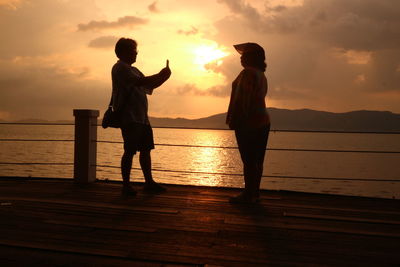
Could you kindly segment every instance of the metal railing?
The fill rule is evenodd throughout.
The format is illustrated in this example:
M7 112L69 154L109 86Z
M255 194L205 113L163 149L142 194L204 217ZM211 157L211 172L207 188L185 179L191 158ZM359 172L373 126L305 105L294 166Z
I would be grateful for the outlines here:
M280 148L268 147L267 151L281 151L304 152L340 153L358 153L381 154L400 154L400 151L366 150L327 149L309 149L287 148ZM375 179L371 178L367 179L362 178L334 177L321 177L299 176L269 175L262 175L267 178L290 179L315 180L346 181L379 182L400 182L400 179ZM356 134L387 134L391 135L396 134L400 134L400 132L364 132L342 131L318 131L296 130L276 130L270 130L274 132L313 133ZM179 170L161 169L153 168L153 171L160 172L192 174L202 174L228 176L242 176L241 173L202 172L200 171ZM23 138L19 139L15 138L1 138L0 142L76 142L76 139L27 139ZM44 165L75 166L77 161L73 162L0 162L0 165ZM236 146L215 146L193 145L171 144L155 144L156 146L163 146L189 148L200 148L223 149L238 149ZM7 123L2 122L0 125L13 125L52 126L58 125L75 126L75 133L77 130L77 124L71 123ZM96 137L90 139L90 142L98 143L119 144L124 144L120 141L97 140L97 129L96 132ZM95 160L95 164L89 164L94 170L98 167L103 168L121 168L118 166L99 164ZM156 128L189 129L197 129L206 130L203 128L166 127L165 127L153 127ZM93 120L86 126L94 128L98 127L97 123L92 123L98 119L94 116L95 120ZM226 129L209 129L208 130L228 130ZM77 148L75 143L75 154ZM138 168L134 168L132 169L141 170Z

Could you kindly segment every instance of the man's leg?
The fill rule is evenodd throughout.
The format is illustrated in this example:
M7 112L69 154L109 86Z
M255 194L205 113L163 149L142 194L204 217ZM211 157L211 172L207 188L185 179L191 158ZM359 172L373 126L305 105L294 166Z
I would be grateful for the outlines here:
M130 175L132 166L132 162L134 154L134 153L125 150L123 155L121 159L121 170L123 181L123 193L129 194L132 195L136 194L136 193L133 189L130 184Z
M263 173L263 161L258 161L256 167L256 171L254 187L254 196L258 199L259 197L260 185Z
M139 160L141 167L145 180L145 185L144 190L151 193L159 193L164 192L167 190L166 189L154 181L153 176L152 178L151 159L151 150L144 150L140 152Z
M153 183L154 181L152 176L151 163L151 150L145 150L140 152L139 160L140 164L145 180L146 183Z

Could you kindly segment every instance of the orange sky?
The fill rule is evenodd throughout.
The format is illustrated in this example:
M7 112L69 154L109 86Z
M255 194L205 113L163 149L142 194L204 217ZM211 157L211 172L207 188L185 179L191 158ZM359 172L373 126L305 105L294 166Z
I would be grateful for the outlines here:
M108 103L111 89L110 69L116 60L113 50L116 40L120 37L129 37L137 40L139 44L139 54L136 66L148 75L158 72L169 58L173 74L170 79L149 98L151 116L197 118L225 112L228 104L231 83L241 69L239 56L233 49L232 44L250 41L260 43L266 50L268 68L266 72L270 86L267 98L267 106L294 109L304 108L340 112L364 109L373 110L387 110L400 114L400 2L395 0L254 0L250 1L236 0L173 0L143 1L121 0L0 0L0 27L2 34L0 54L0 119L10 120L28 118L55 119L72 119L72 108L98 109L103 112Z

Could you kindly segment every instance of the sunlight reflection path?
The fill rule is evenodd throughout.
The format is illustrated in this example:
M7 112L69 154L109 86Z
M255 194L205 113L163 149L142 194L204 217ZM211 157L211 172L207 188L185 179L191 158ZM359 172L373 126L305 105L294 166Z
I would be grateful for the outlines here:
M213 172L218 172L221 170L221 166L223 158L219 154L223 152L219 149L207 148L201 148L190 151L190 156L192 159L192 164L191 169L196 171ZM194 133L194 138L197 144L200 144L210 146L219 146L224 145L219 142L221 140L216 133L209 131L207 132L201 131ZM207 185L218 186L223 184L219 176L214 176L209 175L199 180L199 185Z

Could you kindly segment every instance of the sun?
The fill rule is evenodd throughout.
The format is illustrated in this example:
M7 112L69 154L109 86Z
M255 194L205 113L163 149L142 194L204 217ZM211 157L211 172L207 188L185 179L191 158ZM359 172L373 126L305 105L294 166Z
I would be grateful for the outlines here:
M218 65L218 66L222 64L222 58L227 57L228 53L224 51L216 45L201 45L194 48L194 63L200 67L201 69L205 70L205 65L212 63Z

